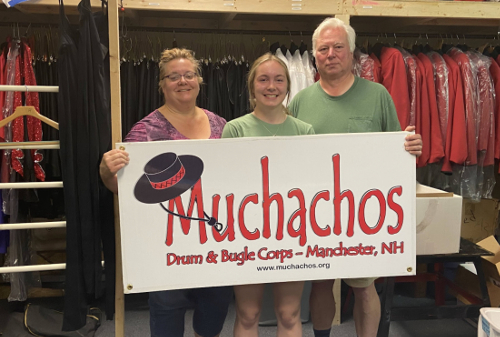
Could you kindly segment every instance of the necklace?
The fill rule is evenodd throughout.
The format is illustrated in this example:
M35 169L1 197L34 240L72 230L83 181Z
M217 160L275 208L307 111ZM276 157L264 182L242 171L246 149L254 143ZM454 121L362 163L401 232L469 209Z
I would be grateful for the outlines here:
M281 127L284 123L286 120L286 117L285 120L281 123L280 123L278 127L274 133L269 130L269 129L266 125L266 123L257 117L255 116L256 118L269 133L270 135L274 137L277 136L278 133Z

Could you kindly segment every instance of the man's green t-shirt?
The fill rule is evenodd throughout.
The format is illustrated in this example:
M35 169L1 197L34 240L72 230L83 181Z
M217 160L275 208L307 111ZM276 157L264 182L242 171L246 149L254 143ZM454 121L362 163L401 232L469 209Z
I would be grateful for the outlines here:
M253 137L280 136L289 136L300 135L315 134L312 126L291 116L287 116L284 122L280 124L270 124L263 121L254 116L252 113L250 113L231 121L226 124L223 130L221 138Z
M373 132L388 131L401 131L394 103L390 95L382 85L355 76L355 81L349 90L341 96L330 96L321 88L319 81L298 93L292 100L288 108L295 117L307 123L312 125L316 134Z

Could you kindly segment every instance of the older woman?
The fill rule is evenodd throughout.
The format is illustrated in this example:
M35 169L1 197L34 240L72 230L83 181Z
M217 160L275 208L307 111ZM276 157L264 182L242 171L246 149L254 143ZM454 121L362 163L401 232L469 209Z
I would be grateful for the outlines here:
M165 104L134 125L125 139L126 142L133 142L156 141L187 139L219 139L226 121L213 113L196 106L196 99L199 93L202 81L200 65L191 52L185 49L174 49L163 51L159 65L160 69L160 78L159 85L165 99ZM151 337L166 336L177 336L182 337L184 332L184 318L187 307L194 307L193 326L196 336L211 337L217 336L222 329L232 295L232 287L216 287L212 288L188 289L152 292L149 296ZM117 194L118 190L116 173L129 162L128 152L120 150L112 150L103 155L100 167L100 175L107 188Z

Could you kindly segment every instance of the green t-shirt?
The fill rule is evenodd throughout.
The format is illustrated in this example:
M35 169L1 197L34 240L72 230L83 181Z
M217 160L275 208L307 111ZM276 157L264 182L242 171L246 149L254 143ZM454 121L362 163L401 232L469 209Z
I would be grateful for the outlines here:
M373 132L388 131L401 131L394 103L388 91L381 85L355 76L354 84L347 92L340 96L330 96L321 88L319 81L298 93L292 100L288 108L295 117L312 125L316 134Z
M292 116L288 116L282 124L270 124L263 121L254 116L254 115L250 113L226 123L222 133L222 138L252 137L287 136L300 135L315 134L312 126L295 118Z

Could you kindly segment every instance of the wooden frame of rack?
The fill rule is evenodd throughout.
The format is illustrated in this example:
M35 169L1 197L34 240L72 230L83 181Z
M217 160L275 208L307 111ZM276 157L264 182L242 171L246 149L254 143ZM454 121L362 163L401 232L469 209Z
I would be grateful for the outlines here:
M149 0L108 0L109 16L111 95L112 144L122 141L121 131L119 37L119 8L123 6L126 17L132 22L134 26L147 28L202 29L215 32L219 29L291 31L313 31L318 23L325 17L334 15L345 22L362 17L367 19L386 18L394 31L398 31L398 27L416 25L453 26L463 29L470 27L488 27L488 34L500 34L500 6L495 2L398 1L342 0L173 0L169 1ZM19 4L15 8L21 12L7 15L0 11L0 19L4 22L29 21L39 23L46 21L57 23L58 0L37 0ZM121 269L121 255L118 204L115 198L117 261L115 334L119 337L124 336L124 299ZM66 0L67 15L75 14L78 0ZM92 7L100 8L100 0L92 0ZM46 14L45 18L39 14Z

